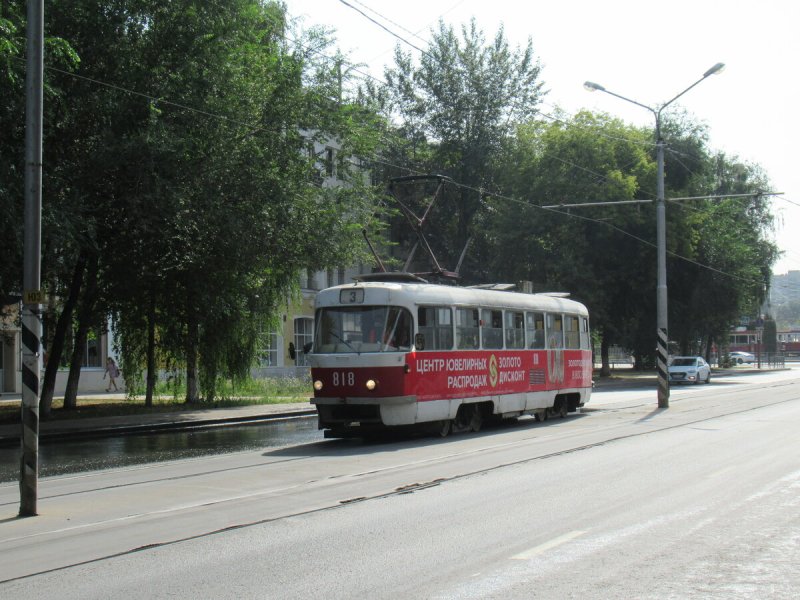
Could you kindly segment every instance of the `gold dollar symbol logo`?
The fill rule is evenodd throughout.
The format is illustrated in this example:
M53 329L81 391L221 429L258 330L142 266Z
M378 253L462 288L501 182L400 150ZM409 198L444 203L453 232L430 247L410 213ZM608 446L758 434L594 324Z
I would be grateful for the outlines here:
M496 356L492 354L489 361L489 380L492 387L496 386L498 378L498 368Z

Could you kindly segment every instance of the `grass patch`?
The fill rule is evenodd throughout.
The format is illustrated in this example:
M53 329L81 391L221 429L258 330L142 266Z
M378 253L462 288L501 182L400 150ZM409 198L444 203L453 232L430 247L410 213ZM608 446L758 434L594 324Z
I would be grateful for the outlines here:
M286 402L286 398L301 398L308 399L313 393L310 381L287 377L285 378L268 378L250 379L235 384L229 380L218 383L216 391L218 398L211 402L202 404L225 405L220 403L232 401L236 402L242 399L257 400L249 403L279 403ZM184 380L167 380L158 382L156 386L155 395L159 397L170 397L176 399L184 399L186 394L186 386Z

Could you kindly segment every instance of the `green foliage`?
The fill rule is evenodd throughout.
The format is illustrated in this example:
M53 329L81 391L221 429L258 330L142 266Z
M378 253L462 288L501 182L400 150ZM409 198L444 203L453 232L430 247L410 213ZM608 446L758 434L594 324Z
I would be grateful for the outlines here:
M416 66L410 54L396 50L395 67L386 71L387 88L367 86L368 98L398 121L394 136L388 145L392 163L423 172L451 175L458 191L444 196L428 226L430 241L441 261L452 265L468 237L474 239L463 271L467 282L531 280L536 290L566 290L589 305L595 330L602 332L604 341L632 349L640 366L653 363L656 295L655 204L619 205L618 201L655 199L657 173L652 129L636 129L606 115L582 114L534 119L543 88L530 41L524 50L510 51L501 30L488 45L473 20L459 35L441 22ZM699 348L726 337L728 326L761 302L765 283L776 255L769 237L773 219L766 201L757 195L748 198L669 203L667 213L668 281L671 333L681 346ZM756 193L770 186L759 170L709 150L706 128L681 112L673 111L661 121L661 133L667 144L665 184L668 197ZM541 206L605 202L609 205L546 211ZM394 225L392 238L404 248L403 225ZM402 174L388 169L386 176Z
M13 2L0 16L0 124L3 132L0 147L0 258L0 316L5 307L3 301L13 293L20 294L22 286L22 231L24 200L24 119L19 116L25 114L24 104L25 66L24 57L25 41L23 28L24 2Z
M363 252L360 229L375 213L374 196L351 167L349 156L373 150L381 123L373 114L335 92L342 79L329 65L305 54L303 36L290 43L282 4L249 0L168 3L147 0L51 2L45 14L50 65L61 68L45 72L50 96L45 117L46 194L43 222L43 275L53 297L66 298L76 261L81 257L99 257L99 293L82 301L96 309L96 322L112 314L124 372L135 388L149 365L197 365L204 398L213 399L219 379L245 380L253 361L257 334L295 291L298 271L351 263ZM18 38L20 3L11 2L12 16L0 22L0 74L13 85L1 85L0 124L8 134L2 147L0 198L14 210L3 211L0 227L4 258L0 281L0 292L14 291L21 263L22 107L24 65L9 58L25 47ZM339 176L350 184L344 190L321 190L310 176L318 159L307 155L308 134L319 140L342 140ZM331 42L316 31L312 39L323 50Z
M536 290L566 290L589 306L594 326L609 342L632 349L640 366L653 361L655 318L655 204L613 205L572 209L542 210L543 205L594 203L653 198L655 187L655 163L650 131L635 129L605 115L581 113L570 119L521 125L513 145L508 145L507 196L493 201L485 243L493 250L490 273L502 281L534 280ZM754 197L668 204L668 281L671 337L686 351L699 352L713 340L725 340L730 324L762 302L764 282L776 255L768 236L773 222L768 204L756 193L769 185L759 170L706 150L704 132L689 122L668 122L665 130L670 150L680 148L679 157L668 163L667 197L751 193Z
M468 238L475 236L481 228L485 193L496 191L504 168L504 146L514 130L515 124L532 116L544 93L539 79L541 68L534 56L531 40L524 48L511 49L502 28L489 43L474 20L461 28L460 36L440 20L437 30L433 30L430 44L415 66L411 57L397 49L394 68L387 70L385 76L388 86L372 95L373 101L385 103L386 110L398 121L398 137L389 142L389 151L393 164L407 167L417 173L435 173L452 177L460 186L449 191L444 205L432 213L429 231L439 232L433 244L443 263L454 266ZM468 256L463 270L468 280L482 277L485 271L480 262L484 246L475 245Z
M539 291L567 290L590 307L594 327L606 342L631 348L641 366L652 360L655 323L655 205L613 205L617 201L654 198L656 186L655 150L650 129L635 128L605 114L580 113L574 117L536 118L544 86L531 41L521 48L510 48L502 29L489 41L473 21L457 32L440 21L418 63L398 48L384 88L370 82L350 94L355 67L332 49L333 40L323 28L293 33L282 3L253 0L163 2L155 0L58 0L45 10L47 43L45 153L42 275L51 297L67 298L82 264L98 259L98 292L76 294L98 323L111 314L128 386L139 391L144 373L162 369L186 370L186 399L210 401L247 385L259 334L297 291L298 272L350 264L363 256L362 227L386 235L406 251L404 228L364 177L365 165L377 179L412 173L439 173L452 178L426 230L441 262L452 269L468 238L473 241L462 271L466 282L531 280ZM744 194L749 197L667 204L670 333L685 349L724 339L729 324L760 306L777 252L769 237L774 222L767 200L757 193L770 187L761 169L709 149L705 128L681 113L664 120L667 197ZM21 275L24 145L24 2L5 1L0 26L0 204L0 297L19 290ZM309 154L309 141L338 144L337 176L346 184L335 189L321 186L319 156ZM608 206L546 211L541 206L601 202ZM53 323L59 305L46 318Z
M533 122L520 127L506 162L516 166L506 177L511 199L495 201L491 232L494 251L491 271L504 281L533 280L538 291L567 291L590 306L594 328L608 338L610 344L631 343L622 335L639 328L640 314L654 303L655 253L642 245L641 240L651 239L655 224L652 208L646 205L596 206L573 210L544 210L540 206L622 201L640 198L642 181L650 178L656 166L648 153L650 145L648 134L605 115L581 113L569 121Z

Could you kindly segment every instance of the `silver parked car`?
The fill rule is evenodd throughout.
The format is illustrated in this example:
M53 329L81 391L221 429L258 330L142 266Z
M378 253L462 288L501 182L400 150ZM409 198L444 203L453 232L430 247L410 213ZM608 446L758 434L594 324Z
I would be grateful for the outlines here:
M741 364L745 363L750 364L755 362L755 356L751 353L740 351L734 351L729 354L732 364Z
M711 369L709 364L701 357L674 357L668 368L670 383L692 383L696 384L701 382L709 383L711 378Z

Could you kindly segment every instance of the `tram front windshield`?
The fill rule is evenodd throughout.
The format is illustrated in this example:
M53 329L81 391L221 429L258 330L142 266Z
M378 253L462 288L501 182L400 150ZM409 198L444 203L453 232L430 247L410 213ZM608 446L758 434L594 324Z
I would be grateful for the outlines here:
M412 316L406 308L391 306L366 306L352 307L348 306L323 308L317 311L316 320L317 326L313 353L335 353L396 352L410 350L412 337Z

